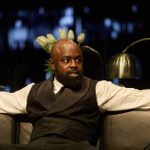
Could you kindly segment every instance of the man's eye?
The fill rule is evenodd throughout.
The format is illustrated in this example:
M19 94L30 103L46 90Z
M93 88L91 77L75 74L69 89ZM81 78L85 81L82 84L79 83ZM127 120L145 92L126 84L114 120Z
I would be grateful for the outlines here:
M82 61L82 59L80 58L78 58L74 60L78 63L81 63Z
M68 63L69 61L69 59L63 59L64 64L65 63Z

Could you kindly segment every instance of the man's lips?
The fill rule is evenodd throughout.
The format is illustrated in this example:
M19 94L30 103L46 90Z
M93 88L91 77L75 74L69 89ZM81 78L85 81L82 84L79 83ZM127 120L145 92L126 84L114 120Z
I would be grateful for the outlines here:
M68 72L68 75L72 77L76 77L80 74L76 71L71 71L73 72Z

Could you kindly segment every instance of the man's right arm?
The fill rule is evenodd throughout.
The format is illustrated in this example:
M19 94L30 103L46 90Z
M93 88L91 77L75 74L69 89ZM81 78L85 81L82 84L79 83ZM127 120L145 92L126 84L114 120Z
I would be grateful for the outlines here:
M12 93L4 92L0 92L0 113L18 114L23 114L27 113L26 108L28 95L31 89L31 87L35 84L33 83L30 84L21 89L17 91Z

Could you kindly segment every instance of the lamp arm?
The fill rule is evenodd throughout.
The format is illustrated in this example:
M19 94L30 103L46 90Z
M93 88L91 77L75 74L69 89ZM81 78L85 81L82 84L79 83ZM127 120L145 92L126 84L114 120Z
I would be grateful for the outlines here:
M146 41L150 40L150 38L144 38L137 40L126 47L122 52L124 53L131 47L138 43L143 42L141 41Z

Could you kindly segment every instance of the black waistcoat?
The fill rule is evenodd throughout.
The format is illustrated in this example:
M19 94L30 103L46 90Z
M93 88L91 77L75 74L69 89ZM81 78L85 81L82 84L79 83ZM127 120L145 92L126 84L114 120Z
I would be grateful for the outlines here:
M52 90L52 82L50 79L34 85L31 90L28 97L27 110L30 116L32 117L34 126L31 138L33 140L40 137L49 135L53 134L57 134L71 139L75 141L80 141L87 140L92 144L96 144L98 136L99 130L99 126L100 112L97 105L95 91L95 86L97 81L84 77L81 89L78 91L74 91L68 88L66 88L60 96L56 98L56 96Z

